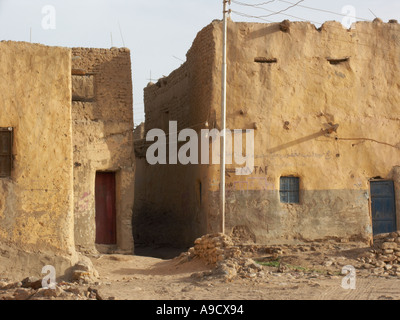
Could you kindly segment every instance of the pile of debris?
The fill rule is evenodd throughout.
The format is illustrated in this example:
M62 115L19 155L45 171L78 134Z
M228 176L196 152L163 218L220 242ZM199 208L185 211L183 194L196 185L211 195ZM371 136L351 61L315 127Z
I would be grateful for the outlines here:
M400 231L391 233L378 235L374 237L374 245L372 249L361 257L358 259L365 264L361 265L363 269L370 269L374 274L378 274L396 276L400 276Z
M242 252L239 247L234 245L234 243L230 237L224 234L209 234L211 235L206 235L196 240L194 247L190 248L188 252L180 256L190 260L197 258L214 267L212 271L201 272L193 274L192 277L200 279L206 277L221 277L226 280L230 281L237 277L246 278L251 278L264 277L263 267L259 265L253 260L248 258L242 257Z
M219 262L223 261L229 258L235 258L240 257L241 253L240 248L235 246L232 240L229 236L222 234L210 234L195 240L195 244L194 247L189 249L189 255L197 257L204 261L207 264L211 265L215 265Z
M181 261L188 261L197 258L214 268L210 271L196 273L191 276L197 279L213 277L220 278L230 281L236 278L248 278L253 279L266 278L270 275L283 272L292 270L296 274L306 273L331 276L342 270L342 266L351 265L364 275L389 276L400 277L400 231L387 234L379 235L374 238L374 247L366 248L359 244L345 243L338 244L332 240L325 243L314 243L299 245L263 246L238 244L235 239L223 234L216 234L206 235L196 240L194 247L180 256ZM296 261L296 254L304 255L308 255L306 260L315 259L318 264L305 267L293 265L281 258L286 257ZM336 256L345 249L354 251L363 250L361 254L354 253L354 256L338 257ZM269 255L258 259L258 263L249 257L265 255ZM315 267L319 264L323 266L323 270Z
M29 277L19 282L14 282L0 281L0 300L112 300L116 298L110 297L106 298L96 289L90 286L83 286L78 283L70 283L62 282L56 285L54 289L46 288L42 288L42 279L34 277Z
M70 283L66 282L55 283L52 285L48 282L43 285L43 279L36 277L28 277L19 282L13 282L6 280L0 281L0 300L112 300L112 298L105 299L99 292L97 289L93 288L98 282L99 275L97 271L94 267L90 259L86 257L82 257L81 259L73 268L71 276L73 282Z
M75 265L73 269L72 276L72 280L80 283L81 284L87 284L95 282L99 277L99 275L98 271L94 268L93 264L90 259L86 257L82 257L82 259L77 263Z

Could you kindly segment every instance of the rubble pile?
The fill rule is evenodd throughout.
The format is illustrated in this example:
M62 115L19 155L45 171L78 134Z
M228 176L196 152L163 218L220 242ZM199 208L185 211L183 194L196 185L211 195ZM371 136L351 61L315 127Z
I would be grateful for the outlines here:
M214 277L221 277L227 280L232 280L236 277L249 278L263 277L265 275L263 272L263 267L259 265L253 260L242 256L242 252L238 246L235 246L233 241L229 236L222 234L210 234L195 240L195 243L194 247L190 248L186 255L189 260L196 258L203 260L206 264L214 266L214 270L210 271L196 273L192 275L193 278Z
M379 274L395 276L400 276L400 231L391 233L378 235L374 239L374 245L370 251L358 259L365 264L361 265L363 269L369 269L375 274Z
M106 300L98 291L97 289L93 289L90 285L96 284L99 276L90 259L82 256L80 261L73 266L71 278L73 282L63 282L55 284L54 288L43 288L43 279L35 277L28 277L19 282L11 282L6 280L0 281L0 300ZM48 281L46 286L51 287Z
M230 258L221 262L217 263L216 269L214 270L214 274L222 277L227 280L232 280L236 277L253 279L258 278L262 278L266 275L263 270L263 267L255 262L253 259L247 258Z
M83 286L78 283L70 283L62 282L56 285L54 289L46 288L42 288L42 279L34 277L30 277L18 282L14 282L0 281L0 300L113 300L113 297L105 297L96 289L89 286L87 287Z
M247 278L252 279L267 278L271 275L285 271L285 266L289 266L285 272L292 272L297 275L306 274L333 276L341 271L343 267L349 265L354 266L359 273L368 276L372 275L388 277L389 276L400 277L400 231L387 234L379 235L374 238L374 247L366 248L359 244L345 243L338 243L334 240L323 243L311 243L307 244L272 246L243 245L236 243L235 239L223 234L216 234L206 235L196 240L194 246L181 256L185 260L200 259L214 268L210 271L199 272L192 275L193 278L200 279L214 277L231 281L236 278ZM315 259L313 265L302 267L301 263L310 259ZM299 265L292 265L284 259L289 258L298 261ZM352 252L353 256L338 256L339 252ZM249 257L259 257L256 262ZM301 260L296 260L297 255L302 256Z
M189 249L189 255L198 257L205 262L210 265L215 265L219 262L224 260L230 258L240 257L241 253L240 248L235 246L232 240L229 236L222 234L210 234L195 240L195 244L194 247Z
M90 283L94 282L99 278L99 274L97 270L94 268L93 264L90 259L86 257L82 257L82 258L79 262L75 264L74 269L72 275L72 280L75 281L86 283Z

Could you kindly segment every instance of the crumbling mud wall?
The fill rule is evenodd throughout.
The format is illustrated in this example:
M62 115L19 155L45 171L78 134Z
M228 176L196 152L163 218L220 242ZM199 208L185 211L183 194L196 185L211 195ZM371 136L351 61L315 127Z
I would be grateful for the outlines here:
M132 216L134 185L133 123L131 58L129 49L123 48L102 49L82 48L72 48L72 67L73 71L72 80L72 107L74 170L74 186L75 240L77 248L81 251L96 251L95 242L96 238L95 183L96 172L114 172L116 176L116 227L117 241L115 249L121 252L133 252Z
M337 22L328 22L318 29L308 22L291 22L267 24L228 22L228 76L227 127L231 129L253 129L255 133L255 168L248 176L236 176L233 169L241 165L228 165L226 174L227 206L226 226L228 233L240 227L257 243L279 243L336 238L369 242L372 238L369 183L372 178L393 179L397 190L400 141L397 134L400 124L398 114L399 101L400 25L393 21L387 24L377 20L373 22L358 22L349 31ZM162 117L166 106L179 110L183 123L177 123L180 128L207 121L210 129L220 127L222 46L222 22L215 21L199 33L185 65L166 78L146 88L146 130L163 127L167 117ZM219 165L203 166L184 166L162 166L146 169L146 218L154 220L154 226L162 229L166 222L159 213L170 212L167 221L174 221L175 229L170 226L168 234L195 236L186 225L200 219L206 223L206 233L220 232L219 197ZM285 204L280 201L280 179L283 175L300 178L299 204ZM184 208L177 200L160 199L164 193L170 199L178 199L185 192L192 196L196 194L191 187L200 179L203 189L201 215L191 207ZM190 74L203 75L201 83L181 74L190 67ZM195 51L200 40L213 48L211 52ZM201 177L184 173L190 171L205 172ZM183 79L174 86L170 83L179 75ZM396 202L399 203L400 192L396 191ZM203 112L208 119L199 116Z
M7 278L19 277L23 275L33 275L40 276L42 268L47 264L56 267L57 277L64 275L77 260L74 247L73 194L73 175L71 109L71 50L63 48L16 42L0 42L0 127L13 128L13 142L12 146L13 162L11 177L0 179L0 277Z
M285 242L300 240L317 240L331 237L365 241L371 240L372 234L369 182L372 178L397 179L395 167L399 165L400 141L397 132L400 126L398 107L400 100L400 79L399 75L400 59L400 25L396 23L385 23L378 20L372 22L358 22L348 31L338 22L327 22L318 30L310 23L300 22L286 23L284 28L279 24L229 23L228 68L228 127L232 129L255 129L255 169L249 176L227 175L227 229L232 231L235 226L246 226L258 243ZM280 176L293 176L300 178L300 202L296 204L283 204L280 199ZM208 211L213 230L218 231L219 213L214 209L219 199L219 187L216 183L211 190L212 200ZM217 52L221 52L222 32L221 26L215 39ZM216 70L213 80L217 91L220 87L220 70ZM212 168L215 181L219 175L217 168ZM221 66L221 57L217 55L217 66Z

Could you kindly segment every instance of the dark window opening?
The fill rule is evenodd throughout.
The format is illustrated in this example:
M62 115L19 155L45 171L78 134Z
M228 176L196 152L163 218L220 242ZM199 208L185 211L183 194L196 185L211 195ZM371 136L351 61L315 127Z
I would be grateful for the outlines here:
M283 203L287 203L298 204L299 202L299 189L300 191L299 185L300 179L297 177L281 177L280 180L280 201Z
M0 128L0 178L6 178L11 176L12 164L12 135L13 129L11 128Z

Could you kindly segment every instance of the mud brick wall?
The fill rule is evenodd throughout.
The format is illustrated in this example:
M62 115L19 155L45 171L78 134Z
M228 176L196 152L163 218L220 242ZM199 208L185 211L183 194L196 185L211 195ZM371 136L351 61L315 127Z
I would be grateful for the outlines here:
M75 228L75 241L78 248L83 251L92 251L95 247L95 177L97 171L110 171L116 173L117 249L129 252L133 252L132 221L132 215L134 188L133 117L133 110L131 58L129 49L122 48L104 49L72 48L72 77L73 97L72 108L73 130L74 164Z
M31 275L40 276L42 268L46 265L53 265L56 269L57 277L61 277L77 260L74 246L73 225L73 164L71 114L71 50L66 48L52 47L29 43L8 41L0 43L0 105L0 127L13 128L13 165L10 178L0 178L0 277L19 277L23 275Z
M246 230L246 238L258 244L280 244L336 238L367 243L372 242L373 228L370 210L370 181L375 179L394 180L397 209L397 230L400 226L400 199L399 184L400 150L398 106L400 102L400 49L400 24L394 22L384 23L378 19L373 22L357 22L352 29L347 30L338 22L326 22L319 28L308 22L287 22L284 27L279 23L228 23L228 70L227 125L228 129L255 129L255 167L249 176L238 176L232 173L240 164L227 165L226 184L226 234L236 230ZM220 232L220 165L172 165L150 166L143 160L146 175L137 216L146 228L138 227L137 237L149 242L186 245L203 234ZM222 56L222 21L214 21L198 34L184 64L170 75L145 88L146 132L153 128L167 129L168 120L178 120L178 131L183 128L204 129L207 122L209 129L220 127ZM299 177L299 203L284 203L280 197L280 177Z
M255 168L250 176L227 175L227 233L240 226L244 227L255 242L265 244L321 240L333 237L369 243L372 239L373 229L370 208L370 180L377 178L393 180L398 187L398 167L400 163L399 137L393 128L400 128L398 113L400 77L398 71L400 67L400 23L358 22L348 31L338 22L326 22L319 29L309 22L289 22L284 28L279 24L229 23L228 66L228 128L255 129ZM280 177L293 176L300 178L299 203L288 204L280 200ZM212 166L212 180L217 182L210 188L212 195L208 219L212 228L209 233L219 231L219 212L214 209L219 203L219 166ZM222 26L216 38L217 52L221 52ZM337 132L323 132L331 125L338 125ZM220 88L220 76L212 79L216 89ZM398 230L400 225L400 211L397 207ZM212 105L216 107L220 100L216 98ZM239 166L228 164L228 170ZM400 199L399 193L396 189L396 201Z

